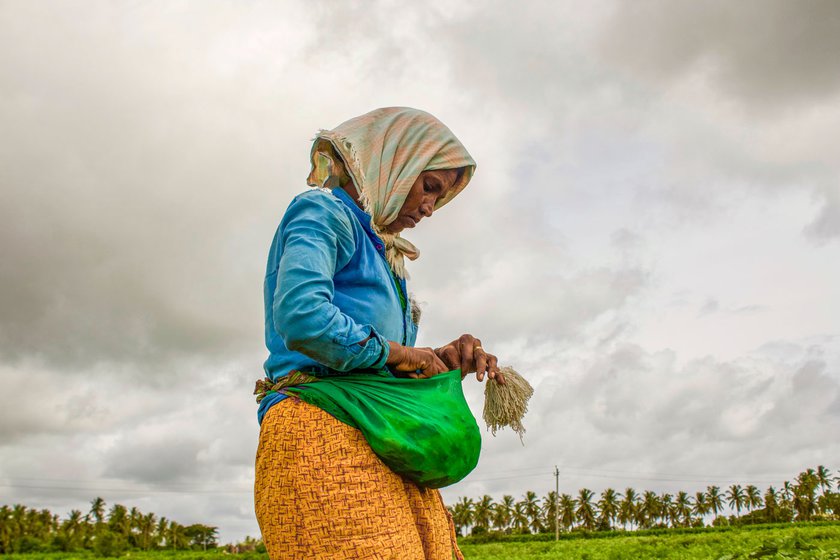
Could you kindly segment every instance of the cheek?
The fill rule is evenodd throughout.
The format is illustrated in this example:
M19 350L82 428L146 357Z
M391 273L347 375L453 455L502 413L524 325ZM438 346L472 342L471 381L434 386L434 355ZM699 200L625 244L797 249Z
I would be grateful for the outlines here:
M416 197L408 197L405 201L398 215L405 216L410 214L414 214L420 205L420 200Z

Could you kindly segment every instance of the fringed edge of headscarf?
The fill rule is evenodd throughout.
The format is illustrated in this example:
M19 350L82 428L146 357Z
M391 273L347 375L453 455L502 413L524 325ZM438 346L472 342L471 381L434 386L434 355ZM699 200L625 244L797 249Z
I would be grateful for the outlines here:
M386 244L386 260L393 271L398 277L408 279L408 272L405 266L405 255L396 248L398 238L401 239L398 234L392 234L382 231L373 219L373 209L369 194L366 187L366 181L359 157L352 143L345 137L331 130L320 129L312 140L313 144L319 139L324 139L331 143L333 148L343 160L349 157L350 161L343 161L347 172L356 188L363 211L372 217L371 222L371 228ZM319 185L307 180L308 186L326 189L326 184ZM417 253L413 258L417 259Z
M416 298L415 294L410 292L408 295L409 303L411 311L411 316L412 320L415 325L419 325L422 315L422 308L420 303Z
M358 191L359 197L364 211L371 216L373 215L372 206L366 187L366 180L363 169L355 148L349 140L345 137L330 130L320 129L312 141L314 142L321 138L328 140L332 145L342 159L346 159L349 154L350 162L344 161L346 170ZM340 147L347 151L347 155L337 148ZM376 224L372 224L376 231Z

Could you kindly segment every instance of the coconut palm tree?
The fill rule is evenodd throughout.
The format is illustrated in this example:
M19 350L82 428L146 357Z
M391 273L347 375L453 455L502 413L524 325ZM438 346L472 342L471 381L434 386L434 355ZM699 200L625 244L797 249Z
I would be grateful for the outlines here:
M797 516L797 520L810 520L817 509L817 505L816 490L819 484L819 479L813 469L807 469L806 471L799 474L796 480L796 484L793 488L793 508L796 512Z
M559 506L560 521L565 530L568 531L573 527L577 521L575 500L568 494L563 493L560 497Z
M660 515L664 520L666 526L676 526L675 517L676 517L673 506L673 499L672 495L668 493L664 493L660 498Z
M474 513L472 500L462 496L453 506L449 506L448 508L452 516L453 524L458 535L462 535L462 529L464 529L472 523Z
M540 533L543 529L540 507L537 494L532 491L527 491L524 497L523 505L525 514L528 518L529 523L528 524L529 528L532 533Z
M485 494L484 496L475 503L473 510L473 522L475 527L480 527L485 530L489 529L491 523L491 519L493 515L494 504L491 496Z
M142 514L137 507L132 507L129 512L130 532L130 542L135 546L139 547L140 545L139 539L140 525L142 518Z
M69 513L68 517L61 526L61 532L66 540L66 551L72 551L78 549L84 541L84 531L83 516L80 510L73 509Z
M741 486L736 484L731 486L725 495L728 505L736 510L736 516L740 518L740 510L744 505L746 497Z
M138 522L138 534L140 545L143 550L149 550L153 543L153 539L157 522L157 516L153 513L149 513L141 516Z
M699 491L695 493L694 502L692 508L692 512L696 515L702 520L705 515L709 513L710 509L705 492Z
M832 478L830 472L827 468L822 465L818 466L815 474L817 478L819 486L821 490L822 495L826 495L826 492L831 492L832 488Z
M591 490L584 488L580 490L576 503L575 515L585 529L591 531L595 529L596 513L593 506L592 501L594 494Z
M641 499L637 512L637 524L642 527L647 528L653 527L661 513L661 504L658 495L652 491L645 491Z
M528 533L529 519L525 507L525 502L519 501L514 504L511 516L511 523L514 529L518 533Z
M186 527L185 527L174 521L170 521L166 539L167 541L167 547L171 547L173 550L186 549L190 543L186 533Z
M675 513L679 525L687 527L691 525L691 513L692 509L691 504L691 500L686 492L680 491L677 495L674 505Z
M161 516L158 521L155 532L154 537L154 542L155 546L164 546L167 534L168 520L163 516Z
M104 499L100 497L96 497L95 499L90 502L91 506L89 513L98 527L103 521L105 512L106 503Z
M753 485L748 485L745 489L745 504L748 511L751 511L758 508L761 508L763 505L762 499L759 490Z
M618 515L619 509L619 500L620 496L611 488L607 488L602 493L599 501L597 505L600 513L600 518L603 524L612 528Z
M494 527L498 530L504 530L508 528L511 523L514 505L514 500L512 496L508 495L504 495L501 502L494 505L494 510L493 521Z
M12 510L6 505L2 505L0 508L0 554L10 554L12 537L11 514Z
M550 491L543 501L541 508L545 527L552 530L555 530L555 523L559 524L558 494L554 491Z
M792 509L793 491L793 485L788 481L784 481L781 492L781 495L785 506Z
M26 531L26 518L27 508L20 504L13 504L10 518L11 520L12 534L16 537L22 536Z
M723 500L719 486L708 486L706 492L707 502L709 509L713 514L716 520L719 512L723 510Z
M779 496L774 487L770 486L764 494L764 504L768 519L769 522L777 521L779 517Z
M626 531L627 523L631 523L631 527L635 519L638 499L636 492L633 488L628 487L624 493L624 497L621 501L619 507L618 520L623 525Z
M107 520L109 529L114 532L126 537L131 533L131 522L129 517L127 508L120 504L115 504L110 509Z

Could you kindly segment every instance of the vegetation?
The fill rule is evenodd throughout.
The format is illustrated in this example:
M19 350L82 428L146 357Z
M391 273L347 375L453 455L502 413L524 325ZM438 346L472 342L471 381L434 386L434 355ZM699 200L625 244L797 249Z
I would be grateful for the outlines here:
M650 531L631 532L623 534L591 533L588 537L602 536L606 538L587 538L586 533L569 534L558 542L554 542L554 535L545 535L546 539L536 539L537 535L511 535L516 541L494 542L483 544L462 543L460 547L467 560L545 560L576 559L599 560L644 560L648 559L681 560L727 560L761 558L766 560L785 559L840 560L840 524L792 524L776 526L754 526L750 528L670 529L654 534Z
M725 490L713 485L702 491L658 494L652 491L637 492L634 488L627 488L622 494L609 487L598 496L588 488L580 489L576 496L551 492L541 500L533 491L528 491L519 502L507 494L498 503L486 494L476 501L462 496L449 508L458 534L482 535L491 532L503 534L553 532L556 518L560 531L599 531L702 527L710 520L713 526L738 525L840 519L840 493L832 491L840 478L832 477L827 467L820 466L800 473L792 484L786 481L779 490L771 486L762 494L756 486L732 485ZM724 517L727 505L732 514Z
M780 489L769 487L763 493L754 485L709 486L703 491L662 494L628 488L621 493L609 488L598 494L587 488L580 489L575 495L550 493L543 498L528 490L518 502L509 494L496 501L488 494L476 500L462 497L450 508L458 535L471 534L460 539L466 558L477 560L531 558L643 559L648 558L709 558L733 560L737 558L809 558L821 560L840 560L840 493L834 491L840 478L832 477L829 470L822 466L802 472L792 482L785 482ZM115 503L109 510L102 498L95 498L86 514L73 509L63 521L46 509L38 510L19 505L0 507L0 554L24 554L27 560L124 556L130 553L133 559L162 559L168 557L188 559L232 557L247 560L266 560L264 543L250 538L236 545L218 546L216 527L201 524L185 525ZM554 543L554 519L562 530L560 543Z
M554 542L554 534L512 534L503 536L504 541L478 544L479 537L468 537L461 539L461 548L468 560L547 560L576 559L599 560L643 560L654 559L727 560L760 558L764 560L787 559L840 560L840 523L824 522L809 523L670 529L657 529L626 532L588 532L578 531L564 534L559 542ZM236 552L229 548L220 547L206 550L179 550L133 551L123 555L135 560L268 560L267 553L253 550ZM20 560L94 560L91 550L69 553L35 553L12 556Z
M91 503L90 510L84 514L78 510L71 510L64 521L46 509L36 510L17 504L10 507L6 505L0 506L0 554L43 552L64 552L89 551L100 556L117 556L129 550L208 550L218 546L216 527L199 524L185 526L152 513L144 514L135 507L129 509L119 504L114 504L106 514L106 502L97 496Z

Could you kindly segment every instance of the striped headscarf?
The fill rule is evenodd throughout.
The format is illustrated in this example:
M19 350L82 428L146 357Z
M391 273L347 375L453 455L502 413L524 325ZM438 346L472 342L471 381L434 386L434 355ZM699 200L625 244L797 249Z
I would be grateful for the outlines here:
M385 243L388 263L398 276L405 277L404 257L414 260L420 256L417 248L398 234L385 233L381 230L396 219L410 190L421 172L431 170L465 168L458 182L436 205L435 209L442 207L466 187L475 170L475 162L461 143L447 127L431 114L416 109L401 107L380 108L345 122L334 129L320 131L315 138L311 152L312 169L306 183L313 187L334 188L351 180L357 188L363 208L372 218L372 227Z

